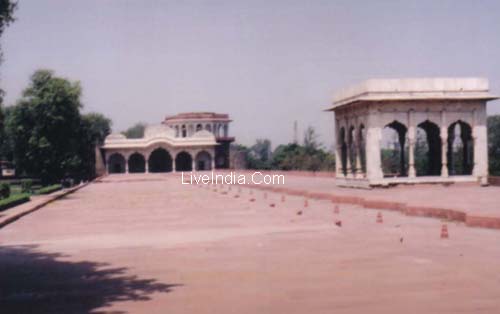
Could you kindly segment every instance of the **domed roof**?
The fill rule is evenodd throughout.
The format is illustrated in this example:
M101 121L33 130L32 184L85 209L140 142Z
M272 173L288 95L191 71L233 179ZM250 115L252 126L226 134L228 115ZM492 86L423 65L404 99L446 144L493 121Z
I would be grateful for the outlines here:
M117 140L126 139L126 136L120 133L112 133L108 135L105 139L105 141L113 140Z
M168 126L164 124L158 124L154 125L149 125L145 128L144 133L144 138L166 137L175 137L175 130Z

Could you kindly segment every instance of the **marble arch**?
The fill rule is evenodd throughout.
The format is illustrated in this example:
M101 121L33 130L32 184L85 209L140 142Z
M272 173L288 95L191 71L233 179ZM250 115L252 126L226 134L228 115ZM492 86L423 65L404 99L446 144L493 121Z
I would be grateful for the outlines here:
M486 102L499 98L489 93L488 79L478 78L412 78L408 79L372 79L337 93L332 106L326 110L334 112L337 143L336 147L336 168L337 184L341 186L366 188L393 184L477 182L483 185L487 184L488 167L486 123ZM399 123L391 125L397 129L401 146L401 159L407 159L408 166L401 166L400 172L405 176L384 176L381 163L382 130L395 121ZM415 150L418 128L425 131L428 148L428 172L417 174L415 163ZM350 131L353 127L359 134L362 124L364 137L354 136L350 144ZM459 153L454 154L458 136L462 146ZM461 169L456 169L457 154L461 154ZM405 144L408 148L408 156L406 156ZM455 131L458 124L460 131Z

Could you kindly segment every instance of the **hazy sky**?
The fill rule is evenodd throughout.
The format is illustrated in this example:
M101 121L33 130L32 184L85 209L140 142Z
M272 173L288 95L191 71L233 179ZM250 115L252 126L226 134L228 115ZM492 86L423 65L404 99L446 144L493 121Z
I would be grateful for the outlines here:
M300 134L309 125L315 126L327 147L333 143L333 114L321 111L330 104L333 94L342 87L369 78L384 77L463 76L483 76L490 79L490 90L500 95L500 1L336 1L332 0L274 1L181 1L67 1L20 0L16 22L9 27L1 40L5 59L0 68L0 84L5 91L7 104L14 103L28 83L29 76L38 68L54 69L57 75L82 82L85 110L102 112L113 120L113 131L120 131L139 121L158 123L167 115L188 111L211 111L229 113L234 120L229 130L241 144L251 144L257 138L270 138L274 145L291 141L293 137L293 121L298 119ZM500 102L491 102L488 109L489 113L500 113Z

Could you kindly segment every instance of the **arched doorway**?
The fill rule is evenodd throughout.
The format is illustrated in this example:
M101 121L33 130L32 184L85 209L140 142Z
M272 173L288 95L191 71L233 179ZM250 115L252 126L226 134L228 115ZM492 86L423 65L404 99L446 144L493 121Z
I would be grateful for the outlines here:
M406 144L407 127L400 122L395 120L385 126L382 132L381 158L383 175L389 177L402 177L407 176L408 161L407 156L408 147Z
M440 128L434 123L428 120L418 124L416 144L414 153L415 157L415 168L417 176L441 176L442 156L442 146L440 134Z
M175 165L176 171L192 171L192 159L191 155L186 152L180 152L176 157L175 161Z
M471 175L473 167L473 146L472 129L470 125L460 120L451 124L448 129L447 150L447 162L449 175Z
M343 126L340 130L339 135L339 140L338 142L340 146L341 164L341 169L344 176L347 175L347 145L345 139L345 130Z
M128 162L129 168L129 173L144 173L145 171L145 160L144 156L136 152L132 154L129 158Z
M212 160L211 156L208 152L204 151L197 153L195 160L196 168L196 170L211 170L212 166Z
M125 173L126 163L124 156L119 153L114 153L109 157L108 164L108 172L111 173Z
M150 155L148 161L149 172L155 173L162 172L168 172L172 171L172 159L169 153L165 149L161 148L156 148Z

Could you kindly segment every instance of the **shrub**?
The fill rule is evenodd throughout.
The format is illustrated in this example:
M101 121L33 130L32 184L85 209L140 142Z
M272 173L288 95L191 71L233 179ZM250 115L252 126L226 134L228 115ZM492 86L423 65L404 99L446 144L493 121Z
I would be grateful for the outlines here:
M33 180L31 179L25 179L21 180L21 189L23 193L30 193L32 192Z
M0 198L4 199L9 197L11 192L10 185L7 183L1 183L0 186Z
M27 193L23 193L21 194L17 194L4 199L0 199L0 211L3 211L7 209L21 204L26 202L30 200L30 195Z
M38 190L37 189L37 194L49 194L62 189L62 185L60 184L56 184L48 186L42 188Z
M73 184L73 179L72 179L67 178L62 180L62 187L66 188L70 188Z

